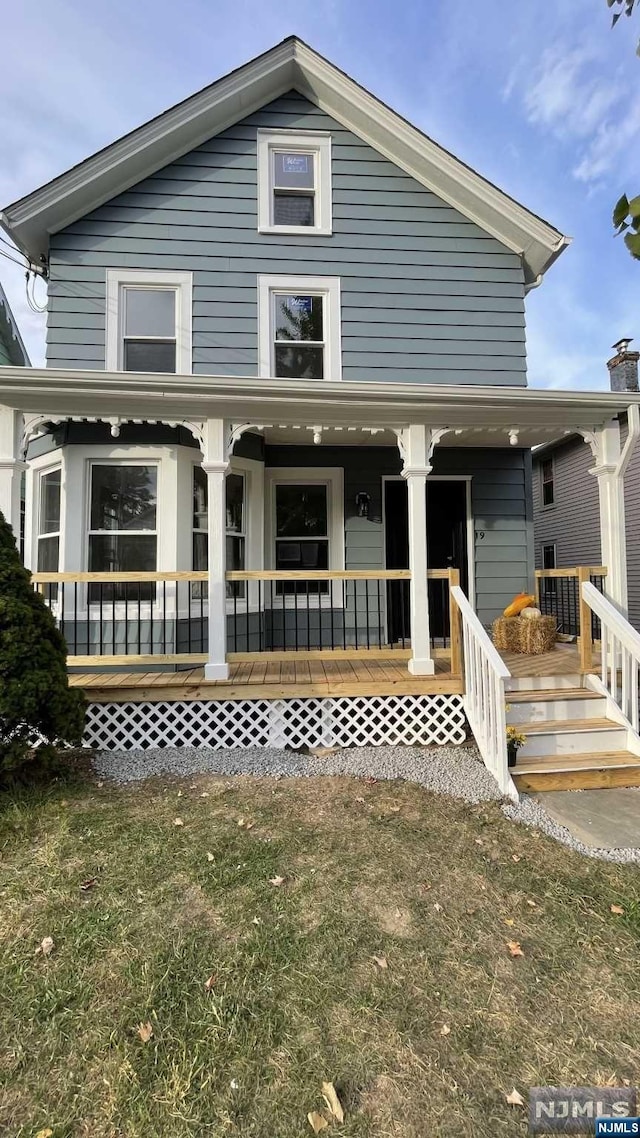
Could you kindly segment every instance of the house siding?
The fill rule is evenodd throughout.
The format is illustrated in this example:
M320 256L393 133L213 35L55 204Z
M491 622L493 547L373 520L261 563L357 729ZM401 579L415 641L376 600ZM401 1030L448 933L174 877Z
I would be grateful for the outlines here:
M542 504L541 473L541 460L533 458L533 499L535 526L535 563L537 568L542 568L542 546L549 544L556 544L556 562L559 569L584 564L599 565L601 561L598 488L597 479L588 473L595 463L590 449L581 439L572 438L544 455L544 459L553 456L554 466L554 504L545 508Z
M530 491L530 461L527 451L502 448L483 449L461 448L436 448L432 474L442 476L471 476L471 500L473 523L473 555L476 595L476 609L482 622L487 625L501 613L514 594L531 587L532 573L529 533L531 522ZM393 447L321 448L314 447L266 446L265 459L267 467L338 466L344 469L345 523L345 568L350 569L376 569L385 565L383 519L383 476L399 476L401 467L398 451ZM361 491L370 495L369 519L357 517L356 496Z
M51 237L47 353L50 366L103 368L105 363L105 279L107 267L193 271L193 370L195 374L258 375L257 274L331 275L341 277L343 379L352 380L525 385L524 275L520 258L298 94L292 91ZM256 131L260 127L332 131L333 231L332 237L262 235L257 232L257 182Z

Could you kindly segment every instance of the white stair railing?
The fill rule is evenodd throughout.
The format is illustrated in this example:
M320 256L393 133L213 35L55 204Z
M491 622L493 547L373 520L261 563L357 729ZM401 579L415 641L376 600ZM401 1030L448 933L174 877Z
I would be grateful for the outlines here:
M465 690L463 698L464 709L484 763L497 782L500 790L514 800L518 799L517 791L509 772L508 763L506 731L506 683L512 676L459 585L453 586L450 593L459 611L462 625L463 663Z
M582 596L591 611L599 618L601 625L601 682L609 699L613 701L629 727L638 735L639 727L640 635L620 613L611 602L588 581L582 584Z

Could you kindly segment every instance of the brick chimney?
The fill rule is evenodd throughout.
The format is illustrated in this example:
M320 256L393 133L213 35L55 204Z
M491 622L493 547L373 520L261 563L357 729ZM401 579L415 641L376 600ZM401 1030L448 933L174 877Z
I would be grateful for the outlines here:
M623 338L612 346L616 354L606 363L610 374L610 387L613 392L633 392L638 393L639 389L638 370L638 362L640 358L640 352L628 350L632 338Z

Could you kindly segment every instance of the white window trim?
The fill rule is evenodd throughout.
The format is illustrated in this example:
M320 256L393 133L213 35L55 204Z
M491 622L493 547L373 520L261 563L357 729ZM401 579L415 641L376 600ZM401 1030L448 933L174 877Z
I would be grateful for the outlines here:
M258 130L257 139L258 188L258 232L266 234L293 234L309 236L330 236L332 232L331 138L330 132L309 132L294 130L266 130ZM315 226L297 226L273 225L272 220L273 186L272 181L272 153L274 149L296 150L315 153L316 159L316 174L314 216L316 222Z
M120 302L123 287L132 286L154 289L176 289L176 374L192 374L192 273L118 269L108 269L106 273L106 369L112 371L123 371L123 307Z
M156 536L156 567L154 572L159 572L161 524L161 460L157 458L141 458L137 456L129 458L91 457L86 461L85 521L84 534L84 564L88 572L89 560L90 537L107 533L124 534L131 536ZM98 466L154 466L156 470L156 530L137 530L117 531L91 530L91 500L92 470ZM113 613L116 620L126 618L129 611L133 610L137 612L138 602L133 598L124 601L120 600L114 602L104 599L102 607ZM155 601L142 601L140 610L143 617L148 618L153 608L154 615L162 613L163 607L160 599L160 589L157 587ZM89 601L89 589L87 589L84 603L89 614L100 614L100 601ZM171 602L175 605L173 597L167 596L167 616Z
M230 456L228 474L234 473L243 476L245 485L245 571L261 571L264 567L264 464L257 460ZM238 614L259 611L258 600L259 590L257 581L248 581L244 598L236 598L236 610ZM234 615L234 600L227 597L226 602L227 615ZM197 459L190 462L191 489L193 485L193 468L202 464Z
M276 532L275 519L276 485L289 483L304 484L321 484L327 486L327 504L328 508L327 533L329 544L329 570L344 570L345 560L344 506L344 473L341 467L323 467L281 468L265 468L265 536L266 550L265 565L267 569L275 570L275 542ZM310 595L309 602L311 607L326 607L343 608L343 581L333 581L327 594ZM293 608L298 606L296 595L282 594L277 597L277 607Z
M289 292L300 295L307 294L323 296L323 332L325 348L324 379L332 382L342 380L341 321L341 304L340 277L282 275L259 275L258 276L258 320L259 374L261 378L275 378L274 343L272 320L272 293Z

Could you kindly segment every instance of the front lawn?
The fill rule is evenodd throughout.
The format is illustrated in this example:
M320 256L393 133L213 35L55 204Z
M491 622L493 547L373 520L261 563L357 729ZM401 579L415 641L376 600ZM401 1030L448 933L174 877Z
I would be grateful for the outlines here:
M124 789L80 777L44 790L5 792L0 821L1 877L0 1134L32 1138L41 1130L55 1138L224 1138L293 1138L313 1134L306 1113L328 1114L320 1092L323 1081L333 1081L345 1111L344 1125L333 1121L322 1134L403 1138L525 1135L526 1111L504 1101L514 1087L525 1097L531 1084L579 1085L638 1079L640 876L637 869L594 862L504 819L498 805L470 807L407 784L369 783L348 778L283 780L201 777L180 782L163 780ZM36 951L47 936L55 942L49 955Z

